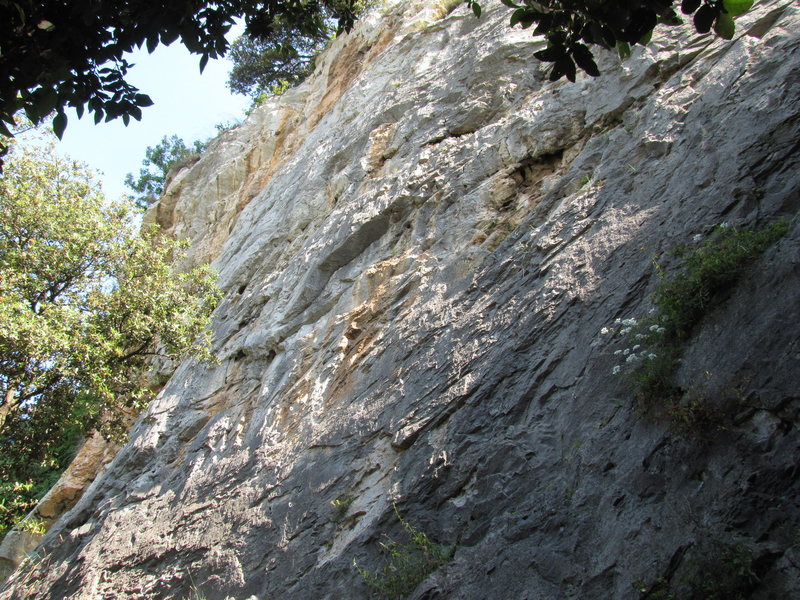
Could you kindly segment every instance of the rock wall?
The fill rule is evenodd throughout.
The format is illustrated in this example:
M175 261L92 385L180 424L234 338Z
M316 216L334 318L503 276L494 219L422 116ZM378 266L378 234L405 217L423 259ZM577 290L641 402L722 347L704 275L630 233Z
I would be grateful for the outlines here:
M590 599L664 597L668 588L684 594L698 573L718 588L744 586L750 598L790 598L800 589L799 441L800 299L800 10L795 2L766 1L739 20L733 42L691 35L688 27L668 30L623 63L610 53L600 56L601 78L551 84L533 54L543 43L507 26L508 10L488 1L482 19L435 3L391 2L331 45L310 80L254 112L242 126L219 137L197 164L179 173L150 215L175 236L193 240L191 261L214 261L226 294L213 319L218 365L186 361L132 430L130 441L78 502L47 534L35 560L16 572L1 598L185 598L198 591L208 598L367 598L372 593L354 566L374 572L383 564L381 541L405 539L398 513L414 527L452 549L452 560L417 585L410 598ZM687 345L677 379L689 397L734 411L697 432L676 427L674 419L644 414L624 378L611 375L619 345L598 333L616 320L645 315L662 270L678 269L671 248L709 237L716 225L763 226L780 217L790 220L790 232L765 252L701 323Z

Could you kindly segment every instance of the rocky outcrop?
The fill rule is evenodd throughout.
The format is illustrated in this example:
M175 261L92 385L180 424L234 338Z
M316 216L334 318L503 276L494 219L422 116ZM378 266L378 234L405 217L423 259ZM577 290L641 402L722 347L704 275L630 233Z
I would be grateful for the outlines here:
M69 466L53 486L30 513L13 529L4 536L0 545L0 581L5 581L13 571L17 567L30 555L36 556L35 550L43 536L44 531L60 516L75 505L82 494L96 477L113 458L119 449L119 445L106 439L97 433L92 433L79 447Z
M185 362L132 430L130 441L78 502L46 535L36 563L14 575L2 598L182 598L199 589L207 598L367 598L372 593L353 564L373 573L383 564L381 541L404 539L398 513L413 527L452 549L451 561L417 583L410 598L621 599L685 594L699 576L724 597L789 598L800 587L798 433L800 198L800 11L794 2L765 2L739 20L734 41L689 35L689 28L669 30L621 64L611 53L601 56L602 77L552 84L532 54L543 46L526 32L508 29L506 9L497 5L477 20L461 7L448 15L436 5L392 2L332 44L309 81L254 112L244 125L219 137L195 165L177 174L149 217L193 244L189 261L214 261L226 294L213 319L218 364ZM676 379L689 401L712 403L719 418L691 432L657 410L646 415L623 377L611 375L620 345L599 334L616 320L645 316L662 271L679 272L680 262L669 250L710 237L716 224L761 227L782 216L790 221L790 231L752 264L743 278L712 306L687 343Z

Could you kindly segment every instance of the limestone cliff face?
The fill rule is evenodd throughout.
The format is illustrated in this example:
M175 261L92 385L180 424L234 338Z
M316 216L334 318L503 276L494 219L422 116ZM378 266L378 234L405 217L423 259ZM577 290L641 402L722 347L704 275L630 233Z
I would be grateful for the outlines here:
M14 575L2 598L185 598L193 585L209 599L342 599L371 597L353 562L372 572L380 567L382 535L404 539L393 503L408 522L443 544L454 544L453 560L417 585L410 598L595 599L656 597L657 582L679 587L703 561L716 566L747 554L752 598L790 598L800 589L799 479L800 279L800 10L795 2L764 2L738 22L736 40L727 42L672 29L622 63L609 53L600 57L603 77L551 84L533 55L543 44L507 26L508 11L499 5L476 19L461 7L448 15L439 5L392 2L332 44L309 81L254 112L242 126L219 137L198 163L178 174L151 215L176 236L193 240L191 261L214 261L226 294L213 319L219 364L185 362L132 430L130 441L78 502L48 533L35 561ZM620 346L598 333L616 319L643 316L659 278L654 259L668 272L678 265L668 250L706 236L721 222L744 226L765 225L779 217L790 219L790 232L760 258L703 321L686 347L677 382L713 403L736 397L736 416L699 434L675 430L669 420L643 417L624 378L611 375Z

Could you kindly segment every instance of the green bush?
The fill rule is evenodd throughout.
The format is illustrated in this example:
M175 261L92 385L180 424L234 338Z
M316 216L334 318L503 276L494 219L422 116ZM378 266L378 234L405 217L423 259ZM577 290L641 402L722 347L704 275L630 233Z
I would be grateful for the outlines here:
M34 437L37 433L35 424L25 424L30 431L15 438L18 446L13 453L0 451L0 540L13 527L18 525L21 519L30 512L55 483L71 461L77 448L84 437L84 427L73 419L59 426L55 424L51 431L59 433L50 440L34 442ZM18 442L29 439L22 446ZM6 441L3 436L0 440Z
M721 225L716 228L714 236L695 249L681 247L672 252L684 261L683 270L672 278L665 278L659 286L653 299L661 315L667 324L667 341L684 342L691 336L693 329L713 305L720 295L734 285L752 262L788 232L789 224L784 218L760 230L740 230L735 227Z
M670 253L682 262L678 271L669 277L659 265L655 264L662 278L652 299L654 307L644 318L617 319L612 328L604 328L600 333L620 336L627 341L626 348L615 351L621 362L613 367L612 374L625 374L642 406L648 410L665 407L672 416L682 421L698 418L703 409L702 402L688 397L676 384L674 379L685 346L706 314L721 303L743 274L748 266L789 230L789 222L782 219L760 230L743 230L723 224L716 228L709 239L692 247L681 246Z
M384 567L375 573L356 567L359 573L375 595L388 600L400 600L409 594L427 577L450 560L455 548L437 544L430 540L427 535L403 519L395 505L394 510L409 540L406 544L402 544L385 535L385 541L380 544L386 556Z

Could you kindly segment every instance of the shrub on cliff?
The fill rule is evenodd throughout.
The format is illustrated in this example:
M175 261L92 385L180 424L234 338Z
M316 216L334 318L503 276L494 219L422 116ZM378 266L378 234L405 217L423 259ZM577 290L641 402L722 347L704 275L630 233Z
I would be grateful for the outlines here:
M790 222L781 219L766 227L750 230L722 224L715 228L712 236L700 243L700 234L696 245L678 247L669 254L682 260L681 270L668 276L656 265L662 278L652 299L653 309L643 318L617 319L611 328L602 328L601 333L621 336L629 342L626 347L614 351L620 362L611 369L614 375L625 374L645 414L666 414L679 428L701 430L724 425L727 415L716 414L711 402L697 391L679 389L675 379L686 346L707 314L720 305L745 273L748 267L789 231Z
M189 352L202 357L209 356L209 315L219 297L213 274L206 266L178 274L171 265L182 245L159 235L153 227L138 233L131 204L106 202L90 172L81 164L56 156L51 143L24 149L15 146L0 180L0 476L0 529L7 527L30 508L67 463L75 443L86 430L99 427L110 436L121 428L125 414L136 410L150 400L153 390L144 370L154 357L176 358Z

